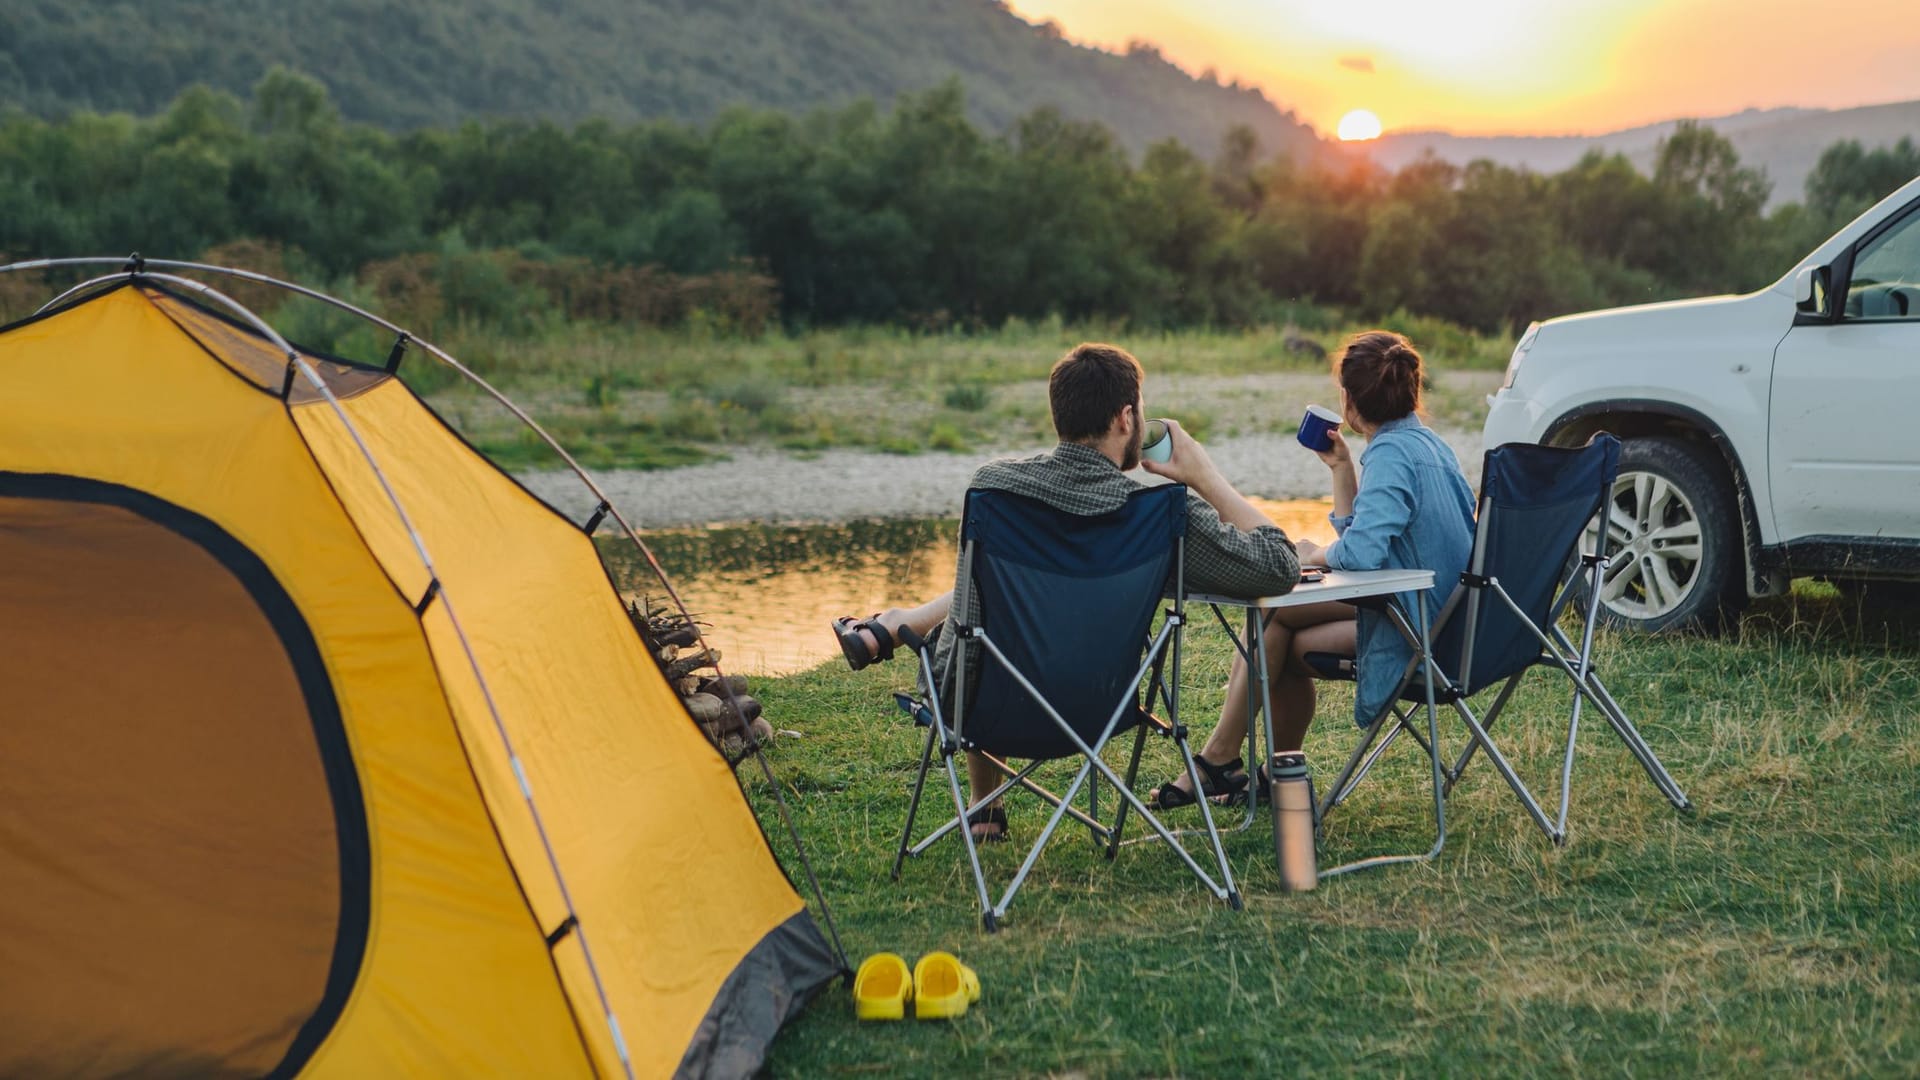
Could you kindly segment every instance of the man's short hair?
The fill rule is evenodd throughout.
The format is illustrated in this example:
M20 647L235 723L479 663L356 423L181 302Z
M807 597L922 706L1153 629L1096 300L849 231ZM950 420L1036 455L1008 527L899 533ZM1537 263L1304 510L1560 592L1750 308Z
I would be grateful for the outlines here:
M1125 407L1139 403L1143 372L1140 363L1125 350L1111 344L1085 343L1075 346L1052 367L1049 383L1051 414L1057 434L1062 441L1085 442L1105 436L1115 416Z

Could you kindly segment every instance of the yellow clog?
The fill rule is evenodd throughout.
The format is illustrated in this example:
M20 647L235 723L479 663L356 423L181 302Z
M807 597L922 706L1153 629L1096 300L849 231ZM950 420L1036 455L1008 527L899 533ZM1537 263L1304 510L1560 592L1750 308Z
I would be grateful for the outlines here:
M872 955L862 962L857 972L853 988L856 1016L860 1020L901 1020L905 1014L905 1004L913 996L913 986L905 960L897 954L883 952Z
M981 990L977 973L950 953L935 951L925 955L915 965L913 974L915 1013L919 1019L951 1019L963 1016L971 1003L979 1000Z

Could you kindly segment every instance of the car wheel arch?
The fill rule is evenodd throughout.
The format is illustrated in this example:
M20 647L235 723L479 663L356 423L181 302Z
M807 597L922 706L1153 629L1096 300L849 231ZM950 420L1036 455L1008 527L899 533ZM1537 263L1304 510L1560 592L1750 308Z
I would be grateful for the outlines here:
M1654 436L1678 437L1713 446L1730 481L1741 522L1746 571L1744 577L1748 594L1756 597L1778 593L1785 584L1775 572L1779 569L1762 542L1759 520L1748 471L1722 428L1702 413L1682 405L1654 400L1615 399L1590 403L1566 412L1548 426L1540 442L1556 446L1579 446L1597 432L1606 431L1623 439Z

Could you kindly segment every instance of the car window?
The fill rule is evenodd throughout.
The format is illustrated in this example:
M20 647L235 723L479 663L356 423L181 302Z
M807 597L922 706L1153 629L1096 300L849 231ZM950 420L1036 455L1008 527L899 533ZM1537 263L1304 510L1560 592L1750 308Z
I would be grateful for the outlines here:
M1861 248L1855 258L1844 309L1846 318L1897 319L1920 319L1920 211L1912 211L1892 227Z

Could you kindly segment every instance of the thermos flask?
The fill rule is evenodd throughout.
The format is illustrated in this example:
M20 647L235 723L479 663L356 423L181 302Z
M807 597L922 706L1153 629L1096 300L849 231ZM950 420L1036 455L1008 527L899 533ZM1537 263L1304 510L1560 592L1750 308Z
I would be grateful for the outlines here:
M1271 755L1269 775L1273 790L1275 842L1282 888L1290 893L1315 889L1318 879L1315 853L1313 792L1305 756L1297 751Z

